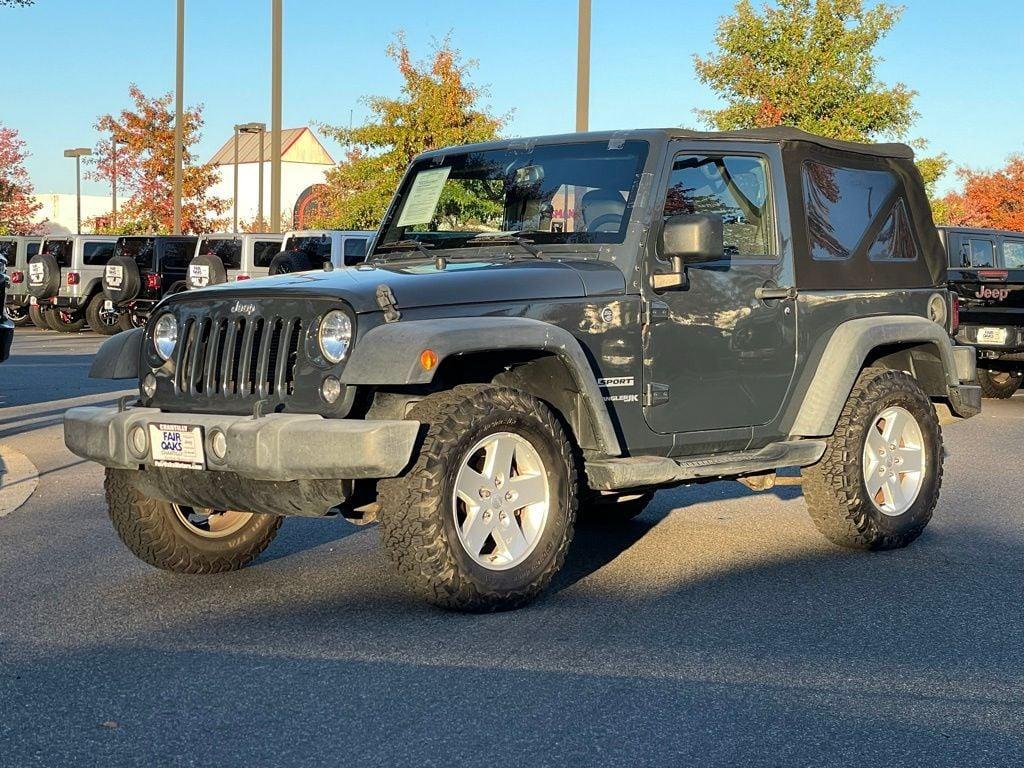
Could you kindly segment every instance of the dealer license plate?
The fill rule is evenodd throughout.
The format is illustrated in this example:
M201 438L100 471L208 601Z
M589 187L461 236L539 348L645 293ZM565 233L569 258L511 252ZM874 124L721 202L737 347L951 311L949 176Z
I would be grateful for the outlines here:
M107 264L105 271L105 278L108 286L116 289L121 287L124 279L124 267L117 265L111 265Z
M1006 342L1007 332L1006 328L983 327L978 330L977 339L978 343L1003 344Z
M28 264L29 282L34 285L38 285L43 283L45 276L45 266L41 263L36 262Z
M202 428L198 426L167 424L149 424L152 457L155 465L176 468L201 469L205 468Z
M190 265L189 268L191 282L196 287L205 287L209 284L210 276L210 266L198 264L200 265Z

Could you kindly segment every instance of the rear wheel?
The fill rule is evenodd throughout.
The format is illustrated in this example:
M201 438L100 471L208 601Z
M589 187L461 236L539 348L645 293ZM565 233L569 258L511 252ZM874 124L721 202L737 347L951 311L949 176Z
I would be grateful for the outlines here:
M38 328L45 330L53 330L46 318L50 311L41 309L38 305L29 305L28 313L31 323Z
M802 470L804 498L814 525L832 542L845 547L873 550L893 549L906 546L921 534L933 515L941 487L943 451L941 430L932 403L914 379L905 373L873 367L862 372L853 388L820 462Z
M558 419L543 402L512 388L490 385L465 385L425 398L408 416L423 423L427 431L417 459L405 476L380 482L380 526L384 548L403 578L419 596L441 607L473 611L491 611L519 607L539 595L562 565L573 533L577 501L576 471L571 445Z
M976 370L983 397L993 399L1003 399L1010 398L1020 387L1024 374L1017 372L999 371L980 367Z
M149 498L140 493L130 482L130 470L106 469L105 488L110 518L120 539L137 558L153 566L176 573L199 574L219 573L237 570L251 563L273 541L283 521L282 517L231 510L198 509Z
M115 309L106 310L104 306L107 298L101 293L92 297L86 309L86 319L91 330L102 335L113 335L120 331L119 316Z
M16 327L23 327L32 324L27 305L9 305L7 308L8 314Z
M86 321L84 313L80 312L75 313L65 310L53 308L46 313L46 320L52 330L64 333L71 333L80 331L84 328Z
M120 330L127 331L144 326L146 318L131 310L118 310L118 326Z

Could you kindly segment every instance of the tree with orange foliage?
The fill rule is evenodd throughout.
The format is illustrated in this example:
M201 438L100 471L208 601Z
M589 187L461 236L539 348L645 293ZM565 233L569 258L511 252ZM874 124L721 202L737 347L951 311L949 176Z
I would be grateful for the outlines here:
M947 194L936 207L935 214L937 222L951 225L1024 231L1024 155L1016 154L1010 156L1003 168L990 172L974 171L968 168L960 168L957 173L963 181L963 191Z
M317 225L347 229L375 228L380 222L409 162L419 153L447 146L494 140L506 119L492 115L479 103L486 91L469 83L469 72L477 63L463 60L447 37L436 45L432 59L424 62L413 61L403 35L399 34L386 53L397 65L403 81L399 98L370 97L365 100L374 116L366 125L354 128L322 126L325 132L349 147L345 160L328 173L327 186L319 203L325 213L317 218Z
M25 159L28 155L24 143L16 129L0 126L0 234L11 235L33 234L39 225L32 223L33 216L42 206L33 199L33 188L24 164Z
M148 97L133 83L128 90L135 109L125 109L116 117L110 114L100 116L94 127L106 136L96 146L91 162L90 179L110 183L113 177L113 140L117 140L117 178L119 194L124 189L127 200L118 212L116 232L149 232L170 233L173 223L174 132L173 94L168 93L158 97ZM218 179L216 168L209 164L197 164L190 148L198 142L203 120L200 106L185 110L183 132L182 231L197 233L213 231L226 225L226 219L220 218L227 210L231 201L211 196L209 190ZM103 215L92 222L96 231L116 231L111 218Z

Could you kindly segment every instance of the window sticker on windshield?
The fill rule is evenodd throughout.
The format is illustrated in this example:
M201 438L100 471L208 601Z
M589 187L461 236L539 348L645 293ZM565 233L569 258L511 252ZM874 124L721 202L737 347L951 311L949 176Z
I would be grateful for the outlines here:
M399 227L423 224L428 224L433 218L442 190L451 170L451 166L420 171L414 180L397 223Z

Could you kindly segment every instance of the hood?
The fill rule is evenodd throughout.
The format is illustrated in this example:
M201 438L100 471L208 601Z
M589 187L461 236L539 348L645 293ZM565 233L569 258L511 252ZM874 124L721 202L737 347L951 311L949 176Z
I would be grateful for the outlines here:
M528 261L450 261L444 270L437 270L433 261L367 265L330 271L314 271L261 278L190 291L175 296L174 300L192 301L206 296L222 298L228 293L239 298L280 297L322 297L343 299L358 313L380 311L375 297L378 286L386 285L391 289L399 309L481 303L511 302L619 294L625 290L624 276L614 265L597 261L561 262L532 260Z

